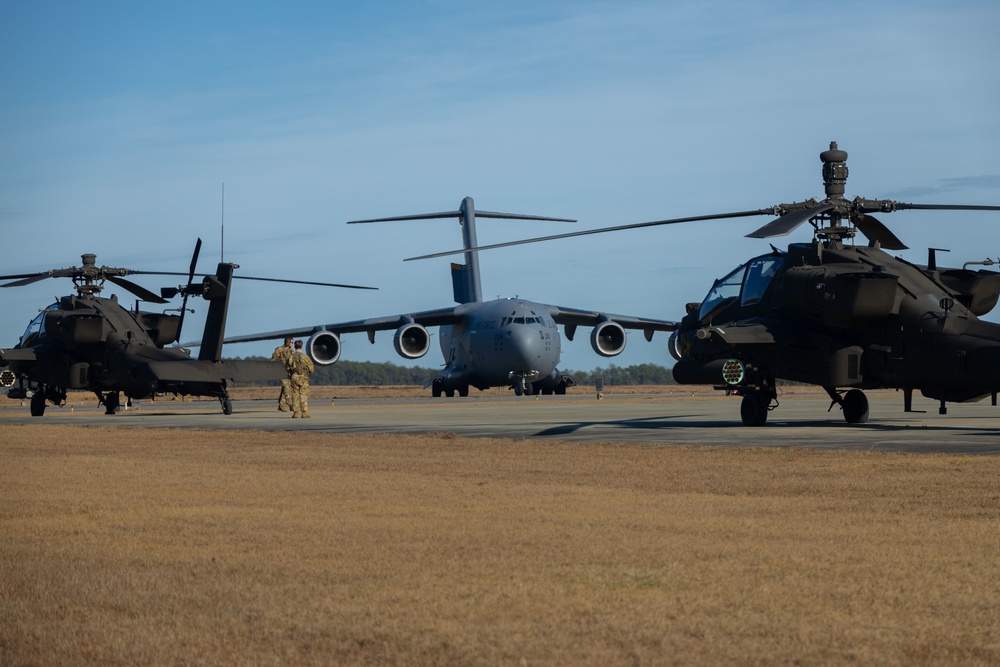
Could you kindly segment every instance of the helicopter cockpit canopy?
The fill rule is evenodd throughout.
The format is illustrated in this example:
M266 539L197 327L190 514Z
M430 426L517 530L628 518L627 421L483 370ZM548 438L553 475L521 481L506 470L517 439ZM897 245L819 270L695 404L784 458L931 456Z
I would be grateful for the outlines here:
M715 282L711 290L702 303L699 312L699 319L703 320L723 305L738 298L742 307L757 304L775 277L779 274L784 262L784 255L772 254L756 258L738 267L729 274Z
M29 324L21 338L19 346L23 348L31 346L39 342L45 333L44 329L45 317L48 312L54 310L58 310L59 304L55 302L40 312Z

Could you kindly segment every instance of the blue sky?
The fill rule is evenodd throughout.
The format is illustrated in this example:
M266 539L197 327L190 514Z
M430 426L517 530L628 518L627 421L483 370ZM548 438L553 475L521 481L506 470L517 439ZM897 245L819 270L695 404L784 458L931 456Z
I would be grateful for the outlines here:
M221 255L222 188L225 183L225 258L240 264L240 274L375 285L378 292L238 283L227 331L237 334L441 307L452 303L447 259L402 263L403 258L460 246L457 220L347 226L346 220L456 209L467 194L484 210L577 218L575 229L757 208L824 195L818 155L833 139L850 154L847 194L923 203L1000 204L1000 5L994 2L449 2L170 2L16 2L0 1L0 224L3 230L2 274L78 265L83 252L97 253L98 263L148 270L185 271L197 236L205 240L199 269L211 272ZM714 279L769 245L743 236L768 220L754 218L617 233L494 251L482 255L484 297L515 296L566 306L679 320L687 301L700 301ZM911 248L903 257L923 263L928 246L950 248L949 264L1000 256L1000 216L984 213L899 212L882 218ZM0 345L11 346L37 311L71 286L45 281L1 293ZM481 220L477 231L483 244L570 230L566 223ZM670 363L663 337L634 336L615 364ZM386 333L372 347L363 334L344 337L344 359L400 362ZM563 367L586 369L606 364L583 337L565 345ZM197 302L184 338L197 337L206 308ZM270 353L266 344L227 347L227 354ZM440 364L435 348L418 365ZM809 240L804 228L787 240Z

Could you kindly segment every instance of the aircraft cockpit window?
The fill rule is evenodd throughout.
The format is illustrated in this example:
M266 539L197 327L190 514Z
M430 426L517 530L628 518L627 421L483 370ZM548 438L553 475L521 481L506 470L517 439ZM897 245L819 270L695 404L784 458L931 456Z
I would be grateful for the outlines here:
M518 317L514 318L514 323L517 324L524 324L525 322L525 318L523 317Z
M58 309L58 304L53 304L41 312L31 321L21 338L20 346L29 346L35 343L41 338L44 333L44 325L45 317L48 311Z
M741 265L731 273L716 282L712 289L702 303L699 313L699 319L703 319L717 307L725 301L734 299L739 296L743 281L746 265Z
M768 287L780 270L784 258L777 256L768 256L755 259L748 263L741 296L741 305L746 306L758 303Z

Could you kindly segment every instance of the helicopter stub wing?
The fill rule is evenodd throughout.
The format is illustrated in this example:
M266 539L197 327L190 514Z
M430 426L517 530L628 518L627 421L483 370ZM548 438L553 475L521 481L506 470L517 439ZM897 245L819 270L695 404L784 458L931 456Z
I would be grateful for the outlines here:
M5 365L10 362L21 361L37 361L37 356L35 350L32 346L27 348L20 348L0 349L0 365Z

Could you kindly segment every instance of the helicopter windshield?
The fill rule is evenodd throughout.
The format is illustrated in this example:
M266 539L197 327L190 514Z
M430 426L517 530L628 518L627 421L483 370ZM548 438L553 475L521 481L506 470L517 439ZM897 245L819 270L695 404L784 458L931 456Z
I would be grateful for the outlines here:
M717 281L703 302L699 312L699 319L704 319L725 302L740 298L742 307L758 303L783 265L784 258L774 254L754 259L747 263L738 267L725 277Z
M20 347L28 347L38 342L44 333L44 323L47 312L58 309L59 305L56 303L51 305L39 313L29 324L21 338Z
M746 306L758 303L764 294L767 288L778 273L783 263L782 257L772 255L755 259L748 263L741 296L741 305Z
M725 301L733 299L739 296L746 265L742 265L723 278L716 281L712 289L702 303L699 313L699 319L703 319L713 311L714 309Z

